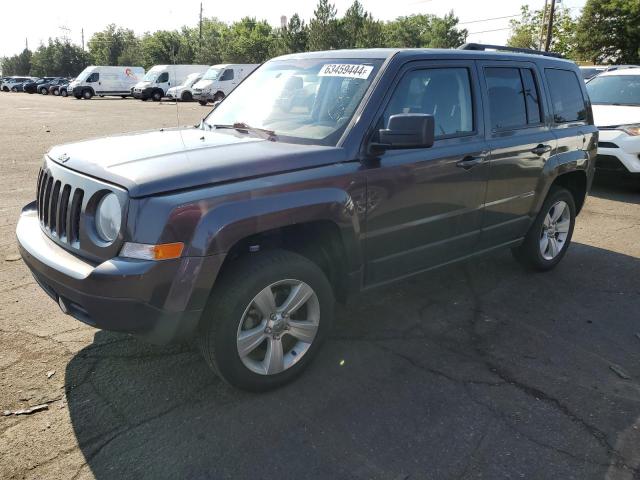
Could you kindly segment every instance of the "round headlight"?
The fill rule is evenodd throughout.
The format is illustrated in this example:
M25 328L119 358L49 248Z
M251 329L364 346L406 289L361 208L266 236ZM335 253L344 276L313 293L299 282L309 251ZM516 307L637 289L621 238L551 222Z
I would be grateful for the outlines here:
M121 222L121 208L117 195L110 193L103 197L99 202L96 211L95 220L97 233L104 242L113 242L117 237L120 230Z

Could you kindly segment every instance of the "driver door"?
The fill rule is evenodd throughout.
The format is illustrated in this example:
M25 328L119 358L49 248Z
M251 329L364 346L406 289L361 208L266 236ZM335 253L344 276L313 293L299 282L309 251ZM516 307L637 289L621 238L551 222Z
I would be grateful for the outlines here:
M489 154L485 138L477 74L474 61L412 62L401 71L391 95L379 114L375 131L386 126L390 115L401 113L424 113L434 115L436 129L434 146L427 148L409 148L387 149L367 170L367 193L365 246L366 258L365 282L368 286L383 283L474 254L480 236L484 201L489 169L484 161Z

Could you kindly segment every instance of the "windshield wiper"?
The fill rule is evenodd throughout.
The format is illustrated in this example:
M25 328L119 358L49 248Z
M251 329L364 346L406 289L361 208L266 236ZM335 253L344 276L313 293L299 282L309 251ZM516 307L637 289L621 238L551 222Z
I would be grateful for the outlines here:
M211 125L216 129L233 129L240 132L245 133L249 132L254 133L268 140L274 141L276 136L275 131L251 126L243 122L236 122L232 124L217 124Z

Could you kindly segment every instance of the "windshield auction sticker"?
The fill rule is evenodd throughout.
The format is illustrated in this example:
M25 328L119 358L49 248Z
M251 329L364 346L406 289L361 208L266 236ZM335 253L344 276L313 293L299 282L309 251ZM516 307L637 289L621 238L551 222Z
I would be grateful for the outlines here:
M326 64L321 67L318 76L333 77L343 77L363 79L367 79L371 73L374 67L370 65L354 64Z

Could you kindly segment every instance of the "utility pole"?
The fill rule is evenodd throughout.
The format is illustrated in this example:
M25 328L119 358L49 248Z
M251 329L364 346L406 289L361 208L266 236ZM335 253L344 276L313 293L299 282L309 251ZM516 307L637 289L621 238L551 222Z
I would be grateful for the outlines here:
M546 27L547 14L548 6L548 0L545 0L545 4L544 7L542 20L541 24L540 31L538 46L538 50L542 50L544 39L544 34Z
M81 32L81 40L82 48L83 52L85 49L84 34L84 30L82 27Z
M552 33L554 18L554 13L556 0L551 0L551 4L550 9L548 22L547 29L547 34L545 44L545 51L549 51L550 46L552 38Z
M25 37L25 49L28 50L28 39L29 38Z
M202 1L200 4L199 27L199 48L201 48L202 44L202 24L203 12Z

